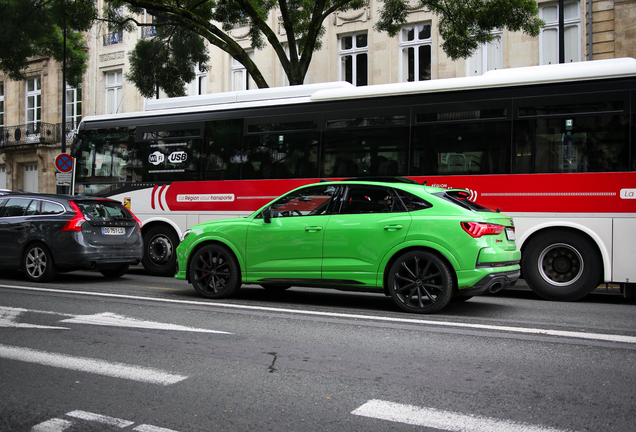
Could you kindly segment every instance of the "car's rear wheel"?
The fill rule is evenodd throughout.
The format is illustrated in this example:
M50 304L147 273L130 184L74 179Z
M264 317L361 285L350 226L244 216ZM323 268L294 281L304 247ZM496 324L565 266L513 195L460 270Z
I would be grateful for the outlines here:
M35 243L29 246L28 246L23 257L23 270L29 280L37 282L44 282L53 280L57 274L57 270L53 261L52 255L47 247L41 243Z
M439 311L449 303L452 297L454 285L454 280L451 268L440 258L432 252L424 251L412 251L404 254L395 261L390 270L388 284L389 292L396 305L405 311L415 313L433 313Z
M129 264L124 264L114 268L105 269L101 269L100 272L104 277L109 278L118 278L126 274L129 269Z
M588 237L572 232L564 232L546 231L533 238L524 250L522 257L522 270L523 276L531 289L540 296L549 300L574 301L582 298L589 294L600 282L602 275L602 259L595 244Z
M214 244L205 246L195 252L191 260L189 268L191 282L196 291L203 296L209 298L225 298L235 295L241 286L241 278L239 265L234 255L230 250L223 246Z

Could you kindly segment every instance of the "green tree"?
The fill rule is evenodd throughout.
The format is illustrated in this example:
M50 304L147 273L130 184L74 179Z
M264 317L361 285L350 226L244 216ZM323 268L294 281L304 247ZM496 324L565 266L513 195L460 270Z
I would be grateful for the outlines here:
M76 87L81 83L83 75L87 68L88 54L84 37L84 32L90 29L97 17L97 11L94 0L0 0L0 7L0 48L0 69L14 80L23 80L30 60L39 56L51 57L61 63L63 59L64 43L63 32L66 28L66 56L67 62L66 77L69 84Z
M145 97L152 97L160 87L170 96L184 95L184 85L194 79L194 68L197 62L204 71L209 58L204 41L225 51L244 66L259 88L268 87L267 81L248 54L228 32L239 25L248 29L252 48L259 49L269 44L276 53L291 85L302 84L315 51L321 49L321 37L325 31L323 23L333 12L361 8L366 3L362 0L136 0L109 0L108 20L119 25L122 30L132 30L139 26L153 25L158 33L151 40L140 40L130 56L131 70L127 76ZM491 30L504 28L537 36L543 23L537 18L538 10L535 0L422 0L417 4L439 16L439 31L444 40L442 48L453 59L469 57L482 43L492 40ZM414 5L408 0L381 0L380 18L374 28L395 37ZM284 39L279 39L276 30L270 27L268 17L275 8L281 19L285 34ZM142 23L137 18L144 9L155 17L155 23ZM127 13L120 15L123 6ZM283 44L287 44L289 56Z

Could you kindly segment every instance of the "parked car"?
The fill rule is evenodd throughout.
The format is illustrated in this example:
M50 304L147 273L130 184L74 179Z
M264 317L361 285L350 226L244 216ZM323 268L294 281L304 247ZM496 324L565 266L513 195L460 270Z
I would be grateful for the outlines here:
M390 181L365 181L353 180L318 183L298 188L271 202L248 217L209 222L196 225L185 232L177 249L178 263L176 278L188 280L200 295L210 298L224 298L236 294L242 284L259 284L268 289L277 290L293 286L324 287L356 291L385 292L404 312L433 313L445 307L453 296L464 299L474 295L501 290L514 284L520 276L520 250L516 247L513 220L509 217L471 202L467 190L448 190L420 185L406 179L395 178Z
M58 273L82 269L94 269L111 278L119 277L126 273L130 265L139 263L142 256L141 222L122 204L114 200L81 196L25 193L10 193L0 197L0 268L21 270L32 281L43 282L53 280Z

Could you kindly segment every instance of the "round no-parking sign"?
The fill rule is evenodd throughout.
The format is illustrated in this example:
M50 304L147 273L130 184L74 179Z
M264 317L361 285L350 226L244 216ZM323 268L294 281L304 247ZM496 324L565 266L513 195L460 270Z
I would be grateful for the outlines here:
M55 161L55 165L56 169L60 172L67 173L72 171L73 167L73 158L67 154L63 153L56 156Z

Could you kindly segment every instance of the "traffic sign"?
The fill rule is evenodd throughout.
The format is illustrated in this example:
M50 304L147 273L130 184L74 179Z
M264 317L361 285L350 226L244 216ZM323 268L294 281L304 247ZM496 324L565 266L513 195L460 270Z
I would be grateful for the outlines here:
M63 153L56 156L55 161L55 166L58 171L63 173L67 173L72 171L73 167L73 158L67 154Z

